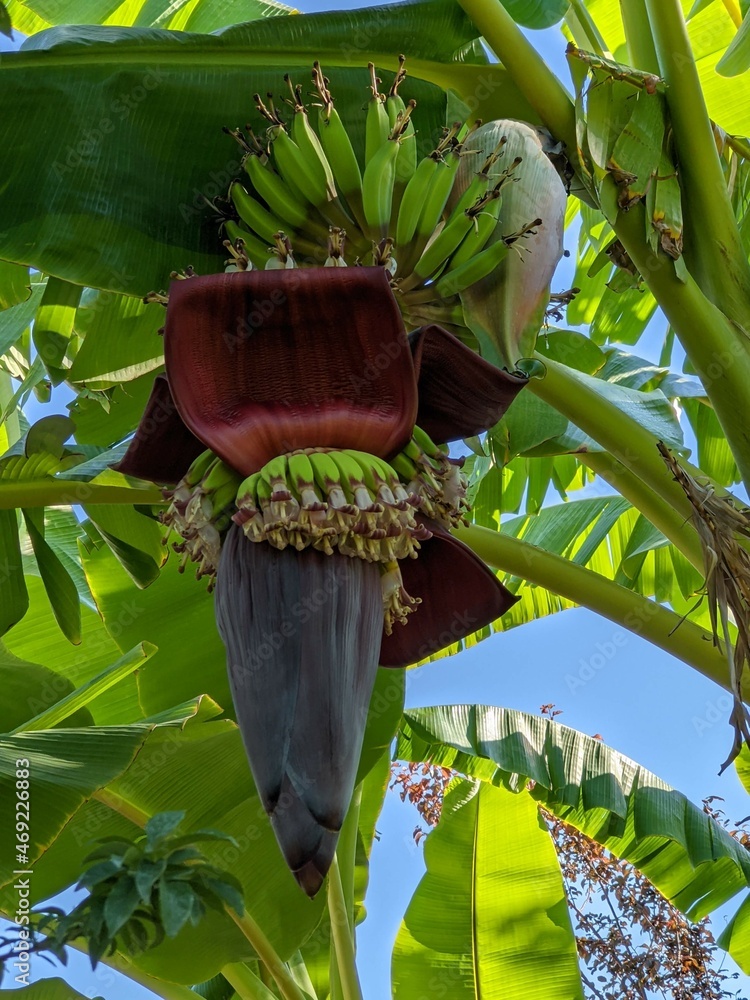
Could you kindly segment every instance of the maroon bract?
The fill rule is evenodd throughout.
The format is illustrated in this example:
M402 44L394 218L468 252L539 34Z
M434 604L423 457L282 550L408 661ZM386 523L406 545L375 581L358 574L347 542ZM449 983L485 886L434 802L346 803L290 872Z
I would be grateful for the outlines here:
M179 486L172 491L168 522L178 531L193 518L181 550L202 557L199 573L216 563L217 540L223 535L216 590L217 623L226 647L235 709L256 785L286 860L304 891L314 896L326 875L352 794L377 665L402 667L427 657L500 617L517 600L474 554L428 515L450 526L462 519L465 485L459 466L438 444L479 433L497 422L528 379L494 368L439 326L424 327L408 338L383 268L352 267L241 272L175 281L170 290L165 339L168 386L162 377L120 469L128 474L173 483L177 464L184 462ZM198 441L224 462L204 453L187 468ZM150 411L158 405L171 415L158 424ZM295 489L283 478L294 468ZM239 508L227 533L235 497Z
M406 627L394 628L390 634L383 636L380 654L380 665L386 667L405 667L425 659L501 617L518 599L499 583L490 569L465 545L435 522L425 521L425 525L432 533L432 538L422 544L417 560L405 560L402 565L402 575L405 588L409 593L422 596L428 594L415 614L411 616Z
M329 279L330 269L298 269L213 275L176 282L171 287L165 335L165 356L171 391L186 426L221 458L245 476L250 474L278 455L311 446L359 450L387 457L401 450L408 441L417 415L417 391L412 360L401 318L382 267L337 269L335 280Z
M151 393L139 425L123 459L112 467L126 475L164 484L177 484L194 459L205 450L205 445L195 437L182 420L170 391L168 380L164 374L155 378Z
M511 373L497 368L467 348L454 336L436 324L420 328L409 336L409 340L418 379L419 402L416 423L436 441L449 442L474 436L495 425L528 379L522 372Z

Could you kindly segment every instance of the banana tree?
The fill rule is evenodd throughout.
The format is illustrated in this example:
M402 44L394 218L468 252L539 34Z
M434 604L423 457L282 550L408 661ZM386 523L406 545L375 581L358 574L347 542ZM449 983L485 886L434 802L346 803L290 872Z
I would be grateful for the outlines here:
M75 882L95 836L135 837L155 814L184 810L190 830L217 827L235 840L207 845L208 862L239 879L245 906L209 913L142 953L118 940L111 960L164 997L219 976L216 995L357 998L354 940L394 734L401 758L441 762L473 780L455 785L393 955L394 996L412 997L427 975L447 995L580 996L582 989L559 870L536 801L637 866L691 918L704 915L750 885L745 851L675 791L614 752L552 723L479 707L403 717L403 669L566 607L582 605L661 646L732 693L735 759L748 732L743 671L749 648L747 514L727 487L750 482L750 449L742 418L748 389L747 105L733 76L747 68L746 28L735 0L695 5L666 0L512 3L443 0L301 17L268 3L249 13L279 15L235 25L230 7L98 8L10 1L10 21L32 37L0 65L13 154L0 197L0 346L3 352L0 500L4 569L0 582L7 676L15 695L2 778L12 794L17 760L31 760L44 805L27 852L39 901ZM573 91L553 75L521 30L563 24ZM21 405L63 383L75 392L68 418L46 417L29 428ZM550 288L565 225L580 225L575 290ZM657 308L670 324L658 365L629 353ZM722 940L740 962L747 963L745 903ZM6 856L2 910L12 914L14 858ZM568 499L600 476L616 495ZM445 445L464 438L471 454L462 472ZM689 463L679 414L698 440L697 466ZM192 559L217 589L177 574ZM449 925L434 903L448 893L457 903ZM448 568L459 582L462 608L443 583ZM677 341L687 357L682 375L670 371ZM163 524L182 536L171 560Z

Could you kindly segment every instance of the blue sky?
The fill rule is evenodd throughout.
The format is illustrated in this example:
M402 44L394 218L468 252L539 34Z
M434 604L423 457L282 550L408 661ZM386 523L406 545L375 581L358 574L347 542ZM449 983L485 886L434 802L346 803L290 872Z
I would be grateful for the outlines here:
M750 813L747 796L732 769L719 778L717 771L731 743L725 692L688 667L631 633L624 645L616 649L611 642L617 627L582 608L560 614L488 640L473 649L406 675L408 707L459 702L488 703L536 713L542 703L554 702L564 712L558 721L592 735L600 732L608 744L642 764L697 802L707 795L722 795L726 813L735 820ZM415 845L411 836L418 819L416 812L391 793L378 826L379 836L373 850L367 920L359 930L359 966L366 1000L381 1000L389 995L390 952L403 913L423 871L422 848ZM84 956L74 955L64 977L86 996L133 1000L154 995L102 967L93 975ZM554 68L567 81L563 42L556 32L530 33ZM651 348L643 353L657 358L662 332L656 323L646 341ZM603 651L607 654L604 667L582 673L591 680L579 684L578 673ZM302 0L297 5L304 13L325 9L331 5ZM571 262L564 262L557 285L568 288ZM750 978L742 976L736 987L750 991ZM37 965L37 976L52 972L43 962ZM343 0L337 8L353 8L362 4ZM574 250L575 233L567 234L568 248ZM719 915L714 923L717 936L723 925ZM58 397L60 410L66 401Z

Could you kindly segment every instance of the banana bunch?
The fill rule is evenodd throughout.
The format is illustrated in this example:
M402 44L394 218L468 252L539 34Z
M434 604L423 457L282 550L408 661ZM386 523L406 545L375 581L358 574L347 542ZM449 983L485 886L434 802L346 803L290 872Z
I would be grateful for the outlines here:
M370 94L366 109L364 161L360 161L334 103L327 79L317 61L311 73L317 101L309 107L304 103L301 87L285 77L289 92L283 115L270 96L255 95L256 108L266 127L264 136L249 127L224 130L242 146L244 179L232 181L228 195L228 211L232 216L224 221L229 270L369 264L387 267L404 314L420 323L427 314L434 320L458 320L459 293L494 270L507 253L510 243L531 228L494 240L504 186L516 178L520 158L501 168L504 140L481 162L463 146L477 125L452 124L432 151L420 159L414 122L416 101L404 101L399 91L407 75L400 56L399 69L387 94L382 94L374 64L370 64ZM477 162L475 177L459 199L450 198L459 167L466 158Z
M161 521L168 527L165 543L174 529L181 537L181 541L173 544L174 550L182 556L178 570L183 573L188 560L198 563L196 578L210 577L209 591L213 589L220 551L222 533L230 527L237 489L241 477L208 450L200 454L181 481L174 489L164 491L165 499L169 500L169 507L161 515Z
M243 482L237 493L237 513L234 518L252 541L266 541L281 550L290 545L300 550L312 546L328 554L335 552L373 562L388 562L417 555L420 541L430 535L414 518L420 500L405 489L394 469L385 461L359 451L307 449L275 458Z
M277 457L242 482L236 496L237 513L232 518L253 542L267 542L281 550L290 545L300 551L310 546L330 555L334 552L380 564L383 589L385 626L388 633L396 621L403 623L420 602L405 592L397 561L417 557L420 543L432 536L429 530L416 519L420 513L450 527L460 522L466 509L466 481L460 471L462 462L451 459L417 426L411 441L390 463L366 453L353 450L306 449Z
M418 497L420 512L449 529L462 523L469 508L466 498L468 482L462 471L464 459L451 459L443 449L439 448L421 428L415 426L412 439L403 451L396 456L391 462L409 493Z

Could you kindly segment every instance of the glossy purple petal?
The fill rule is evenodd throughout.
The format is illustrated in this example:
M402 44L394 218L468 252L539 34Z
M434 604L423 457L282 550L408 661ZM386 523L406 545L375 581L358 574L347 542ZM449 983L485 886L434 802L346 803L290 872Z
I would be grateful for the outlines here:
M515 397L528 381L526 375L510 373L489 363L440 326L430 325L413 332L409 338L418 379L419 405L416 423L438 444L470 437L489 429L499 421Z
M165 334L165 354L171 389L183 420L194 434L231 466L247 476L278 455L308 446L357 449L385 457L397 452L408 442L417 412L417 392L412 358L401 317L383 268L353 267L237 272L172 282Z
M166 376L160 374L155 380L145 411L123 458L112 468L126 475L167 485L176 484L187 471L193 460L207 448L203 445L184 424L172 397Z
M404 625L395 625L390 636L383 634L379 665L386 667L404 667L417 662L484 627L508 611L519 599L504 587L482 561L465 545L434 522L425 520L425 524L433 533L433 537L422 543L418 559L406 559L399 562L406 592L423 601Z

